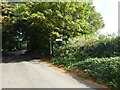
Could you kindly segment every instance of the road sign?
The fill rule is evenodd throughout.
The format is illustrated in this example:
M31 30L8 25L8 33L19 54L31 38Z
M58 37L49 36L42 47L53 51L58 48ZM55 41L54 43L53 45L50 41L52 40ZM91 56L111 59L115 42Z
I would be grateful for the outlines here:
M56 39L56 41L62 41L62 39Z

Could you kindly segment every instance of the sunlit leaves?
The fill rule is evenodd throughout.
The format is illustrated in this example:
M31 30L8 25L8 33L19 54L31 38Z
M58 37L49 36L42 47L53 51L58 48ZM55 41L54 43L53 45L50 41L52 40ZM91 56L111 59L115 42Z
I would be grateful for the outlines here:
M42 46L48 46L49 44L50 36L55 39L55 38L59 38L62 35L68 36L67 40L70 37L79 36L77 35L91 34L91 33L93 34L100 29L103 28L104 24L103 19L102 21L101 15L94 10L90 10L92 9L92 3L90 2L27 2L23 3L13 3L12 5L12 9L10 8L5 7L4 10L3 14L5 15L6 13L8 16L8 21L11 21L10 25L11 24L13 24L14 28L17 25L19 25L19 21L22 22L16 29L22 28L25 33L26 36L24 37L29 37L29 39L28 40L31 45L30 49L31 48L35 48L37 50L39 49L37 48L42 48ZM41 43L39 42L43 42L44 40L46 45L39 44ZM91 18L91 21L92 23L89 22L88 18ZM5 22L3 23L7 24L9 23ZM45 38L40 38L43 37ZM10 15L10 19L9 17ZM5 18L7 17L3 17ZM7 21L6 19L5 21ZM7 4L6 5L7 7ZM27 28L24 28L25 27Z

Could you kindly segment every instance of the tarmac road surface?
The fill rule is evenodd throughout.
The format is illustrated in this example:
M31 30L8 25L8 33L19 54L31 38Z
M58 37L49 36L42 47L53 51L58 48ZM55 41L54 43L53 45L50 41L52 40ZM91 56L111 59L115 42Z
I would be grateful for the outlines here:
M91 88L91 90L96 90L92 88L99 88L96 85L89 83L80 79L77 79L73 77L72 76L62 72L57 69L53 67L51 67L47 64L43 63L38 63L38 62L34 60L30 61L23 61L15 60L18 62L9 62L0 64L0 67L2 64L2 88ZM19 58L18 55L17 57Z
M89 84L81 80L82 81L74 79L73 77L60 71L59 71L56 69L47 65L47 64L40 63L38 64L39 63L30 62L22 61L24 62L10 63L3 63L2 66L2 87L5 88L96 88L96 86L92 85Z

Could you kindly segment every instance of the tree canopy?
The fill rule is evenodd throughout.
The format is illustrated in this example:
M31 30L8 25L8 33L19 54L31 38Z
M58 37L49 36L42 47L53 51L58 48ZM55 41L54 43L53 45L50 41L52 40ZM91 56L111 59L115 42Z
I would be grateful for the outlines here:
M2 14L3 17L11 18L8 20L12 25L12 29L8 28L8 31L13 31L15 32L21 30L23 34L23 40L29 41L28 42L28 49L31 51L35 51L33 50L40 52L44 49L48 54L51 37L54 41L55 38L59 38L62 36L73 37L86 34L93 34L99 30L104 27L104 23L102 17L100 13L96 12L95 7L92 6L92 2L27 2L23 3L19 3L5 4L6 5L13 6L8 8L12 11L9 11L8 9L8 13L5 9L7 9L7 6L3 7ZM6 29L4 28L3 27L4 30L3 31ZM3 14L6 13L7 12L7 14ZM6 21L5 24L7 23Z

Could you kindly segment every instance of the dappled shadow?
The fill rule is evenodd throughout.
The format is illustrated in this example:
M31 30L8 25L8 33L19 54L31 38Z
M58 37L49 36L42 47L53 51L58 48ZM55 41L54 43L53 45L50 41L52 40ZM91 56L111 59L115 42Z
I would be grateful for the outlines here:
M9 52L4 55L2 55L2 63L12 63L26 61L31 61L32 59L32 57L25 54L24 55L25 51L26 50L20 50L22 51L17 51Z
M104 86L99 84L95 82L81 77L82 78L75 76L72 75L72 79L73 78L79 82L82 83L87 86L91 88L92 89L87 89L90 90L111 90L106 86Z

